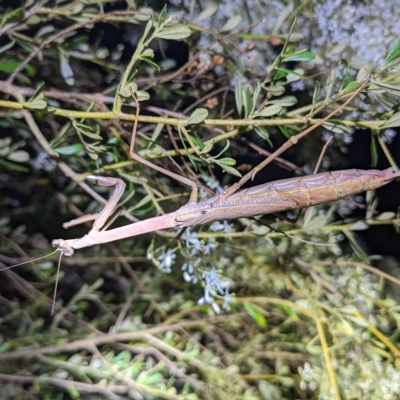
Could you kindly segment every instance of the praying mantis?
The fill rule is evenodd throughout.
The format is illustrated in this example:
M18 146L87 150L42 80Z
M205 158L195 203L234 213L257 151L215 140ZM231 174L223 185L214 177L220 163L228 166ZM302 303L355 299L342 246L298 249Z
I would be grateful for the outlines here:
M134 151L134 147L139 111L139 105L137 101L136 114L130 146L130 154L133 159L157 170L190 186L192 190L188 203L174 212L155 217L111 230L105 230L116 213L116 206L125 189L125 184L121 179L90 175L86 177L90 182L103 186L115 186L115 191L107 204L99 214L92 216L94 220L93 226L89 233L80 238L67 240L57 239L52 241L52 245L66 256L72 256L75 250L167 228L184 228L215 221L274 213L307 207L336 200L353 194L378 188L400 177L400 172L396 172L391 168L382 171L378 170L359 170L355 169L320 173L313 175L280 180L237 191L244 184L273 159L317 127L321 125L349 103L361 89L363 85L352 94L348 100L335 110L315 124L290 139L276 151L254 169L247 174L238 182L224 192L208 199L197 202L198 192L197 185L191 180L156 165L145 159ZM69 222L69 226L78 224L89 219L85 217Z

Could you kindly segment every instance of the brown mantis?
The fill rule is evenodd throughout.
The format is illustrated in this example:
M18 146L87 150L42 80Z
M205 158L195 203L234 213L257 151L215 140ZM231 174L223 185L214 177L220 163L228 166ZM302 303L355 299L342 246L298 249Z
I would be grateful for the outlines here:
M153 164L134 152L135 135L137 127L137 117L135 120L130 148L130 154L133 159L151 167L190 186L192 190L188 204L171 213L152 218L108 231L102 230L115 212L115 208L125 189L125 183L120 179L90 175L86 178L91 182L104 186L115 186L115 190L110 200L99 214L95 216L93 227L90 232L81 238L67 240L59 239L53 240L52 245L65 255L70 256L78 249L121 239L167 228L183 228L215 221L235 218L256 216L262 214L277 213L288 210L306 207L336 200L346 196L360 192L378 188L395 179L400 178L400 172L396 172L391 168L382 171L376 170L347 170L330 172L296 178L282 180L260 185L236 192L240 187L273 159L310 132L330 118L349 103L361 89L362 85L345 103L315 124L289 140L279 149L252 171L247 174L237 183L223 193L197 203L197 186L193 181ZM76 219L72 224L82 223L82 219ZM136 118L139 114L139 107L137 102Z
M158 230L176 227L180 228L198 225L219 220L247 217L280 212L293 209L301 208L337 200L349 195L378 188L400 177L400 172L394 172L392 167L382 171L378 170L359 170L355 169L329 172L301 177L280 180L242 190L224 200L224 193L198 203L190 202L174 212L135 223L108 231L101 230L106 222L115 210L115 206L124 192L125 184L121 179L90 175L86 178L94 183L105 186L116 186L115 192L108 203L96 218L91 231L81 238L68 240L59 239L53 240L52 245L58 249L66 256L71 256L76 249L109 242Z

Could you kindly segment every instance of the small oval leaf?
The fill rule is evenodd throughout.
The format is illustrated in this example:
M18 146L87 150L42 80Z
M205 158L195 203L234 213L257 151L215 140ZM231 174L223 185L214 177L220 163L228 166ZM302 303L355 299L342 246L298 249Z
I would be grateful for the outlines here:
M206 143L204 147L202 149L199 154L205 154L211 151L214 145L214 140L209 141L211 142Z
M239 171L236 170L236 169L226 165L220 164L219 164L222 169L226 172L234 176L241 178L242 176Z
M360 231L365 230L369 228L369 226L365 221L359 220L361 221L358 221L349 228L350 230L355 231Z
M134 82L130 82L130 83L124 86L119 92L120 95L125 98L128 98L132 96L132 93L135 94L138 88L138 85Z
M101 136L93 132L85 130L80 130L81 133L86 136L94 140L102 141L104 139Z
M191 30L187 27L183 25L176 25L176 26L164 28L161 32L157 34L157 37L162 39L171 40L180 40L189 37L191 34Z
M309 51L302 51L300 52L296 53L286 57L282 60L285 62L291 62L295 61L297 62L304 61L310 61L315 59L315 54Z
M213 15L218 10L218 6L215 4L213 4L200 13L197 19L199 21L205 20L206 19Z
M57 148L54 149L56 152L62 155L77 155L83 151L83 145L80 143L75 143L75 144L68 146Z
M60 68L61 74L64 80L67 85L72 86L74 85L74 75L72 69L69 64L67 59L62 52L61 54L60 52Z
M259 112L260 113L254 114L255 119L256 118L261 117L269 117L278 114L282 109L283 108L282 105L278 104L274 104L266 107Z
M269 103L274 104L278 104L282 106L283 107L289 107L295 105L297 102L297 98L294 96L286 96L279 99L269 101Z
M242 19L242 16L240 15L236 15L228 20L219 31L222 32L224 32L232 30L237 27L240 23Z
M23 150L17 150L7 156L7 160L8 159L12 161L21 163L26 162L30 160L30 154Z
M285 87L281 85L273 85L271 86L263 87L268 93L274 96L281 96L285 91Z
M379 220L390 220L395 218L396 216L397 215L393 212L384 212L379 215L378 215L376 219Z
M326 122L322 124L323 127L329 131L336 133L344 133L348 134L352 133L352 129L346 125L340 123Z
M191 115L188 120L187 124L199 124L205 120L203 119L206 119L208 115L208 110L204 108L197 108Z
M360 69L357 75L356 80L358 83L366 81L369 78L370 74L370 69L367 64L361 68Z
M353 90L359 86L360 84L360 83L356 81L352 81L348 83L344 90L345 91L349 91Z
M45 100L39 99L34 99L33 101L29 102L23 103L23 107L27 109L34 110L41 110L46 109L47 105L47 103Z
M267 322L264 316L259 312L257 307L253 306L251 303L245 302L243 305L248 314L250 315L257 324L258 326L262 328L266 327L267 323Z
M136 94L136 96L139 102L144 101L146 101L150 99L150 96L148 92L142 91L137 91Z
M222 158L217 161L219 162L217 163L222 164L226 166L231 166L236 165L236 161L234 159L227 157L223 158Z
M204 149L205 145L200 139L191 135L189 135L194 144L201 150L202 149Z

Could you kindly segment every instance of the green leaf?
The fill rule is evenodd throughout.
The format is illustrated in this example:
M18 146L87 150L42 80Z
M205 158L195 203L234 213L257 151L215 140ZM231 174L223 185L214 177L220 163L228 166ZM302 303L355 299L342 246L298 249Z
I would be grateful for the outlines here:
M392 49L391 49L384 62L384 65L386 65L398 58L400 55L400 41L398 41Z
M282 310L289 316L295 320L299 320L299 318L297 314L294 309L285 304L277 304L276 307Z
M356 81L352 81L347 84L347 85L344 89L344 91L351 91L356 88L360 85L360 83Z
M135 15L133 16L135 20L143 22L148 21L150 22L150 27L149 29L149 24L147 24L143 36L146 37L149 31L153 24L152 17L152 9L148 7L141 7Z
M400 96L400 84L398 81L389 83L372 80L371 82L385 92L387 92L397 96ZM369 87L368 87L370 91L373 91L374 86L373 85L369 85Z
M74 79L74 75L72 69L69 64L67 59L64 54L61 52L59 53L60 63L60 68L61 74L66 84L70 86L73 86L75 81Z
M73 121L73 125L76 129L81 130L86 130L94 132L94 131L91 126L80 122L77 122Z
M327 219L328 219L327 215L319 215L306 222L302 227L301 230L304 231L313 231L321 228L326 225Z
M242 19L242 16L240 15L236 15L228 20L219 31L220 32L225 32L230 31L236 28L240 23Z
M286 84L298 81L301 79L305 78L304 75L304 70L299 68L287 74L286 79Z
M283 126L278 126L278 128L281 132L286 138L286 139L290 139L292 137L293 133L287 128Z
M268 86L264 86L263 84L263 88L270 94L274 96L281 96L285 91L285 87L281 85L277 84L276 85Z
M328 130L335 133L339 133L343 134L343 133L347 134L351 134L352 133L352 129L346 125L345 125L342 123L326 122L322 124L323 127Z
M46 109L47 105L47 103L45 100L39 99L34 99L33 101L24 103L21 105L25 108L31 110L41 110Z
M249 117L252 106L251 101L251 95L249 87L245 87L247 88L242 91L242 102L244 105L245 114L245 118L247 118Z
M255 306L248 302L244 302L244 307L247 312L253 319L257 324L259 326L264 329L267 325L267 322L264 316L258 311L258 307Z
M40 20L39 16L35 15L31 15L27 20L26 22L28 26L29 25L31 26L34 25L39 24L41 22L41 18Z
M364 221L360 220L355 223L349 228L352 231L360 231L365 230L369 228L369 225Z
M157 373L154 373L149 376L145 376L145 377L143 380L143 384L147 386L151 386L157 384L155 383L161 382L164 378L164 376L159 372L155 372Z
M197 18L197 21L201 21L206 19L213 15L218 10L218 6L215 4L213 4L207 8L203 11L201 12Z
M8 160L20 163L26 162L30 160L30 156L29 153L23 150L16 150L7 156L7 158Z
M400 112L396 112L396 113L392 115L392 116L384 125L377 129L380 130L385 129L391 127L399 127L400 125Z
M205 146L204 142L203 142L198 138L191 135L189 135L189 136L194 144L198 147L199 147L201 151L203 148L204 150Z
M325 96L325 100L329 100L332 95L336 79L337 68L332 68L332 69L329 75L328 76L326 83Z
M1 27L5 25L7 23L21 21L24 16L24 12L25 8L24 7L21 7L17 8L7 9L7 13L4 14L2 19L1 22Z
M140 57L140 61L141 60L145 62L149 65L155 69L157 70L155 71L161 71L161 70L160 66L150 59L146 57Z
M357 75L356 80L356 81L360 83L366 81L370 76L370 69L368 65L366 65L361 68L360 69Z
M286 97L282 97L282 98L269 101L270 104L278 104L282 106L283 107L289 107L294 105L297 104L297 98L294 96L284 96Z
M371 165L372 167L376 167L378 163L378 150L377 141L375 136L371 131Z
M187 149L187 147L183 138L182 133L181 126L178 125L177 128L180 139L184 148L186 152L186 154L193 166L195 170L196 171L197 171L197 167L195 162L191 156Z
M226 140L226 145L224 147L216 156L212 157L215 160L219 158L230 146L230 141L228 140Z
M240 76L236 79L235 86L235 100L238 113L239 117L241 114L243 106L242 101L242 95L243 91L241 78Z
M346 229L345 229L341 232L343 232L349 241L350 244L352 248L355 253L363 262L368 263L369 261L368 255L365 252L362 248L358 243L354 234L350 230Z
M273 147L272 141L270 140L270 136L268 130L264 127L259 126L255 126L254 128L256 132L262 139L266 140L270 147Z
M294 5L292 2L288 2L290 3L285 7L283 9L280 13L275 20L275 25L271 33L272 35L277 36L279 35L282 24L288 21L289 17L292 13L293 11ZM293 26L291 27L289 35L291 34L293 27Z
M275 105L268 106L261 110L260 112L253 115L254 118L263 117L269 117L278 114L282 109L283 108L282 105L278 104L273 104Z
M101 136L93 132L85 130L80 130L81 133L86 136L94 140L102 141L104 139Z
M39 96L43 89L45 85L45 82L40 82L37 86L34 93L30 98L28 101L29 102L31 102Z
M221 166L221 164L227 166L225 165L230 166L236 165L236 160L235 160L231 158L225 157L227 158L222 158L218 160L218 162Z
M165 20L167 12L167 5L165 4L163 8L159 14L158 22L157 25L159 26L163 25L162 24Z
M261 87L262 88L260 83L257 79L257 84L255 89L253 93L252 100L252 108L249 116L253 116L259 95L261 91Z
M382 213L375 218L378 220L391 220L395 218L396 218L396 214L393 212L384 212Z
M312 101L313 109L319 98L321 90L321 86L319 81L316 81L315 83L315 87L313 93Z
M187 124L199 124L205 120L207 118L208 114L208 110L204 108L197 108L191 115L188 120Z
M315 59L315 55L312 52L304 50L305 51L303 51L296 53L284 58L283 59L284 62L289 62L298 61L296 62L305 61L310 61Z
M2 61L4 62L0 62L0 72L11 73L15 71L21 63L18 61Z
M57 148L54 149L56 152L62 155L77 155L83 151L83 145L80 143L75 143L75 144L68 146Z
M140 91L140 90L136 92L136 95L137 99L139 102L146 101L150 99L150 97L149 93L145 91Z
M9 40L9 41L4 44L4 45L0 47L0 54L3 53L4 53L13 47L15 43L15 40ZM13 61L11 62L15 62L17 61ZM1 66L1 62L0 64Z
M1 166L7 169L15 171L24 173L28 173L29 171L29 169L23 166L16 164L12 162L9 162L0 158L0 166Z
M146 48L141 54L141 57L154 58L154 50L150 48Z
M242 177L239 171L238 171L234 168L231 167L223 164L218 164L224 171L234 176L236 176L240 178Z
M159 33L157 35L158 38L169 40L180 40L188 37L191 35L191 31L187 26L183 25L176 25L174 26L165 28Z
M130 82L122 88L119 92L120 95L125 98L128 98L132 96L132 93L135 94L138 88L138 85L134 82Z
M260 225L258 227L252 230L251 231L252 234L259 236L263 236L267 234L267 233L271 231L271 229L266 226Z
M214 145L214 141L212 138L212 140L205 144L205 145L199 153L200 154L205 154L211 151Z

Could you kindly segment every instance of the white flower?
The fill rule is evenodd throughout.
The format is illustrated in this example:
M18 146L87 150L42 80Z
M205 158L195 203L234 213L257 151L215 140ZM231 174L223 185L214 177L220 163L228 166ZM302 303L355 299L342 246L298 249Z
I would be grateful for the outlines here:
M165 272L169 272L171 271L171 267L176 257L176 254L174 254L174 251L170 249L169 249L158 259L161 261L159 265L159 269L165 271Z

